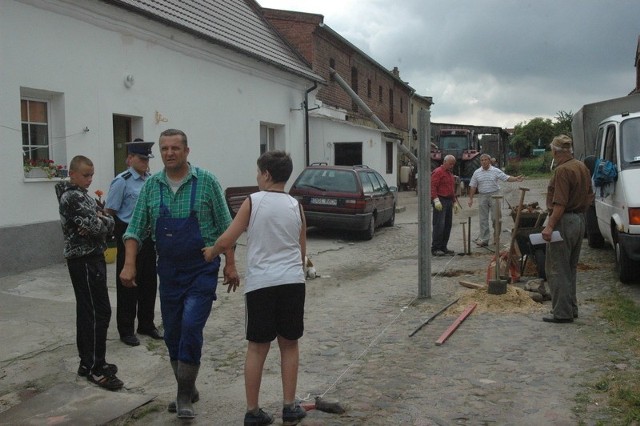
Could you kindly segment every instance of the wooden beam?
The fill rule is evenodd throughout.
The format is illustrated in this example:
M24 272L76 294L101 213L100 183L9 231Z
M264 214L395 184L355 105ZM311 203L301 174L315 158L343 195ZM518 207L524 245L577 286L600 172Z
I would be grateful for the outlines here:
M477 305L477 303L472 303L474 304L469 305L465 310L449 327L438 339L436 342L436 345L442 345L446 340L458 327L466 318L470 315Z

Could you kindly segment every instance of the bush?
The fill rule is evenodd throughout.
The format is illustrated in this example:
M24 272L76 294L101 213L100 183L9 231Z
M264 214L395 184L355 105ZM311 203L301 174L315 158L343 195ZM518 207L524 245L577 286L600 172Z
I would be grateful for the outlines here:
M536 157L523 159L517 159L509 161L509 162L505 168L505 173L515 176L524 175L527 177L545 177L550 175L550 167L552 158L552 154L547 151L544 155Z

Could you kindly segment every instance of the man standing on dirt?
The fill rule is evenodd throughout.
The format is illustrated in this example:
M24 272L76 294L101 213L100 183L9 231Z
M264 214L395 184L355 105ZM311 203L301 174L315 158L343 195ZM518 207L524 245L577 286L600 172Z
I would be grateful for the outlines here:
M525 179L522 175L518 176L511 176L506 174L501 170L491 164L492 159L487 153L480 156L481 167L474 172L469 183L469 197L468 206L471 207L473 203L473 197L477 192L479 201L478 207L479 215L479 233L474 242L480 247L488 247L490 234L489 223L489 216L493 216L494 203L492 196L496 195L500 189L497 181L516 182L521 182ZM493 227L495 230L495 224L492 219Z
M447 155L444 159L443 164L433 171L431 177L431 195L432 203L434 208L432 222L432 244L431 251L433 256L455 255L455 252L447 248L452 225L452 216L454 205L457 202L455 194L455 177L452 172L453 167L455 166L456 160L453 155Z
M585 229L584 213L592 202L594 197L589 170L583 163L573 158L573 143L571 138L565 135L559 135L552 140L551 149L554 160L558 165L549 183L546 201L550 213L547 223L542 232L543 239L547 241L545 269L552 296L552 317L543 317L544 322L561 323L572 323L578 316L578 310L576 290L576 271ZM557 230L562 240L552 242L552 234Z

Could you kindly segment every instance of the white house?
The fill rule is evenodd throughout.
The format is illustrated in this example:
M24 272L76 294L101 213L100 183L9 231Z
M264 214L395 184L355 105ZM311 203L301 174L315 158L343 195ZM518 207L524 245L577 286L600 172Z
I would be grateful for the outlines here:
M341 142L332 127L343 128L346 124L328 120L320 127L324 134L313 137L319 126L306 125L305 99L313 107L315 90L325 82L289 47L263 18L260 6L253 0L205 0L186 2L171 0L0 0L0 135L5 151L0 160L3 182L0 192L0 277L62 260L62 237L54 188L57 179L27 177L22 166L25 160L48 159L63 167L78 153L93 159L96 172L90 191L101 190L106 193L114 174L124 169L125 143L137 137L156 142L161 131L174 127L186 132L191 150L190 162L215 172L223 187L255 185L255 161L263 150L282 149L290 153L294 161L294 177L310 162L331 143ZM367 128L359 134L347 123L349 141L361 141L366 149L375 147L375 153L363 159L384 174L385 151L380 150L381 133ZM157 144L150 165L152 171L162 168ZM313 146L307 147L307 135L311 133ZM387 182L395 183L395 174Z
M285 44L262 18L257 3L245 0L200 2L200 10L194 10L195 2L184 3L179 1L1 0L0 5L0 52L2 67L0 82L0 134L5 150L0 159L3 180L0 213L0 276L62 260L62 236L54 191L55 178L27 178L23 170L23 157L53 160L56 164L65 165L77 154L86 155L94 161L96 172L90 191L100 189L106 193L114 173L124 168L125 142L138 137L157 142L160 132L168 128L179 128L187 133L191 149L190 162L215 172L224 187L255 184L255 161L263 149L284 149L292 154L298 174L305 164L304 112L297 111L308 90L323 81ZM151 170L160 170L162 164L158 154L150 163Z

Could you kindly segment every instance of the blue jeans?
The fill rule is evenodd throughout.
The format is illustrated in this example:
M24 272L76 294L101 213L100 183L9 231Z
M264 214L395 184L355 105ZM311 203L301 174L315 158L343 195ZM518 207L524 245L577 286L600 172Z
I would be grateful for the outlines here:
M203 342L203 330L211 311L213 301L217 299L216 292L220 260L219 256L213 263L206 263L204 259L193 262L185 262L173 263L159 258L158 265L158 272L160 279L159 289L164 330L164 338L171 360L176 360L191 364L198 365L201 357Z

